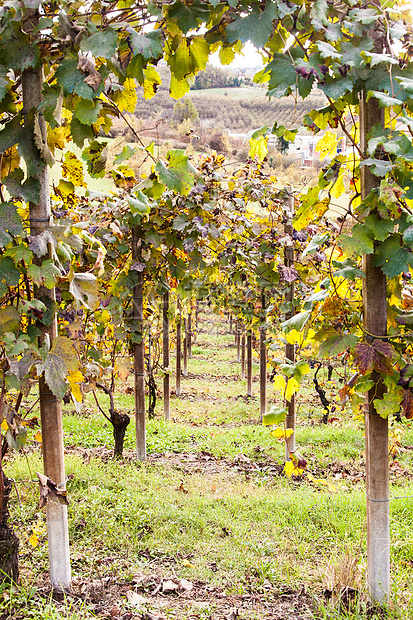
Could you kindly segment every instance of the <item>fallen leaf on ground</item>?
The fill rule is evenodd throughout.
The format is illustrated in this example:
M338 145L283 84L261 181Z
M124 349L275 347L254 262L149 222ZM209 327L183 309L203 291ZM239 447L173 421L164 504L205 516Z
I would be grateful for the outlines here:
M181 590L188 592L192 590L194 586L193 587L193 583L185 579L180 579L178 582L178 588Z
M162 592L165 593L170 593L174 592L178 589L178 585L171 580L167 580L163 582L162 587Z
M188 494L189 491L188 490L184 488L183 482L182 481L180 485L176 490L185 494Z
M130 604L134 606L140 606L145 604L146 603L146 599L132 590L130 590L126 592L126 597L129 603Z

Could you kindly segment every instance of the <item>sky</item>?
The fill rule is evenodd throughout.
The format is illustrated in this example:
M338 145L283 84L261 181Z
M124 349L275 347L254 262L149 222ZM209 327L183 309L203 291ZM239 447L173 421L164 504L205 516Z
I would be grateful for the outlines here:
M250 42L247 42L243 50L242 54L237 55L235 60L231 65L227 65L224 67L231 67L233 70L238 68L243 69L262 65L262 59L261 54L258 53ZM210 62L215 66L221 66L219 59L218 52L211 57Z

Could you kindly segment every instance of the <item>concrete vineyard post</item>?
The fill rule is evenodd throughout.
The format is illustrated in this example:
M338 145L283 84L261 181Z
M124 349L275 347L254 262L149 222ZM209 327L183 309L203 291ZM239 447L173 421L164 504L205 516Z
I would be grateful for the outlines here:
M176 332L176 396L180 397L181 393L181 347L182 343L181 341L182 337L181 332L182 321L181 310L181 302L179 298L177 302L177 307Z
M144 356L143 311L143 272L136 272L136 282L133 288L132 296L133 306L133 313L135 334L138 340L133 346L134 372L135 412L136 434L136 442L137 458L140 460L146 460L146 430L145 407L145 379ZM140 239L141 233L140 228L135 226L132 232L132 256L133 260L138 260L140 253Z
M261 423L267 411L267 361L266 338L266 303L265 292L263 291L261 295L262 312L261 317L261 324L259 333L260 335L260 343L259 341L260 349L260 415L259 419Z
M58 485L59 489L64 490L66 485L61 402L54 395L46 383L43 373L39 380L39 396L42 434L42 446L44 474ZM69 590L71 586L71 570L70 563L67 507L49 494L46 510L50 577L53 588L60 590ZM40 185L40 198L38 203L29 203L30 218L30 232L32 236L38 236L51 225L51 211L48 166L47 166L37 175ZM34 132L34 115L42 99L43 73L41 68L25 70L22 75L23 111L26 126ZM40 343L47 337L52 341L57 337L57 322L55 317L51 326L47 327L40 323L36 326L41 330ZM35 298L48 298L54 302L55 296L54 290L39 286L34 289ZM43 117L39 114L39 124L45 140L47 132Z
M384 603L388 600L390 593L390 542L389 511L388 420L379 416L374 407L373 398L384 395L385 388L380 377L373 374L374 387L369 391L365 411L366 479L367 541L367 582L369 597L373 602ZM384 338L387 333L387 311L386 278L381 269L373 264L375 253L363 256L363 270L365 274L363 281L363 323L367 342L371 342L376 338ZM367 103L364 91L360 101L360 136L362 152L367 153L367 136L376 124L384 125L384 109L379 107L379 100L371 98ZM362 166L361 171L361 198L365 199L372 189L379 186L380 180L372 174L368 166Z
M184 329L183 350L183 376L186 377L188 376L188 320L186 317L184 320Z
M294 433L286 439L286 461L290 461L290 454L295 451L295 399L295 395L292 395L290 400L285 401L288 412L286 419L286 429L292 429ZM291 304L290 309L286 312L285 319L287 320L293 317L295 313L293 304L294 294L294 282L286 286L285 301ZM294 266L294 251L291 240L291 245L285 246L284 261L285 266L290 268ZM288 218L292 218L294 214L294 202L293 187L288 187L286 200L289 213ZM285 349L286 363L295 364L295 345L287 343ZM285 232L292 238L293 229L291 224L287 223L284 228Z

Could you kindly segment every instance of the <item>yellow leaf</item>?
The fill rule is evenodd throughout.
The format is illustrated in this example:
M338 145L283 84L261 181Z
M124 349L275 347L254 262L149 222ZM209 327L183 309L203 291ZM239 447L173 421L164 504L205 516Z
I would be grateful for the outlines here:
M289 477L291 477L293 473L294 473L296 469L294 464L292 461L288 461L285 463L284 470L285 474Z
M298 392L300 384L299 383L294 377L292 377L288 379L287 387L285 392L285 396L286 400L291 400L291 398L294 394Z
M271 432L271 436L273 436L277 438L283 438L284 436L284 430L281 428L277 428Z
M334 157L337 153L337 137L335 133L328 130L323 137L318 141L316 147L316 151L320 153L320 160L322 160L326 157Z
M249 152L249 156L254 160L256 156L259 162L263 161L267 154L268 150L267 146L268 142L268 136L261 135L256 139L250 138L249 142L250 146Z
M84 171L83 164L73 152L67 151L64 156L64 161L62 165L62 175L67 179L72 182L75 187L86 187L84 179Z
M77 402L82 402L82 395L79 384L85 379L80 371L76 370L68 374L67 380L68 380L73 397Z
M34 549L39 543L39 540L36 534L34 533L33 533L28 540L28 541Z
M3 179L9 175L15 169L20 167L20 156L15 145L5 151L2 155L1 166L1 178Z
M151 64L143 71L145 78L143 85L144 91L144 99L149 99L155 95L157 88L162 82L158 72L156 70Z
M37 432L34 437L34 440L40 443L42 443L42 435L40 431L37 431Z
M195 567L191 562L186 559L183 559L182 561L182 565L190 568L195 568Z
M279 390L280 391L283 396L284 394L285 389L286 385L286 382L284 376L280 375L276 375L273 381L273 385L275 390Z
M8 424L6 420L7 419L3 419L2 423L1 421L1 426L3 430L7 432L7 431L9 428Z
M338 199L343 195L345 194L345 188L343 180L344 175L344 171L342 170L341 170L337 180L331 190L331 194L334 198Z
M115 364L115 371L118 375L121 380L124 381L127 379L131 371L131 369L130 364L128 360L121 360Z
M277 428L270 433L271 435L279 439L282 439L290 437L294 432L294 430L292 429L287 429L285 430L281 428Z

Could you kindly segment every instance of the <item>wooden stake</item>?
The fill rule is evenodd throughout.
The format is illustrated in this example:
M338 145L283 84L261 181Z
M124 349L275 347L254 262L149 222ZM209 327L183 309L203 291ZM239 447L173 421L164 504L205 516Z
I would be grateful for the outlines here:
M141 341L133 344L134 370L135 404L136 436L137 459L141 460L146 460L146 430L145 407L145 379L144 348L143 319L143 272L137 272L137 279L132 291L133 303L134 328ZM139 227L134 227L132 233L132 256L133 260L138 260L140 256L140 243L141 232Z
M246 326L242 325L241 347L241 380L245 380L245 364L246 342L245 327Z
M373 398L384 395L385 388L379 376L373 376L376 385L369 391L365 417L366 471L367 545L367 582L369 596L372 602L385 603L390 596L390 544L389 511L388 432L388 421L379 416L374 407ZM363 281L363 305L365 337L368 342L387 335L387 310L386 279L381 269L373 264L375 254L363 256L363 270L366 276ZM384 125L384 109L379 108L378 100L372 98L366 103L366 94L362 92L360 104L360 127L361 145L364 155L367 150L367 136L375 124ZM365 199L372 189L379 186L380 180L373 176L368 166L361 166L361 199Z
M180 397L181 393L181 337L181 325L182 321L181 312L181 303L180 299L177 300L178 312L176 326L176 396Z
M262 309L262 315L261 319L262 323L260 327L260 415L259 419L261 423L267 411L267 361L266 338L266 314L265 310L266 306L265 292L263 291L261 295Z
M249 329L247 333L247 396L252 398L252 331Z
M237 320L235 330L236 328L236 337L235 341L237 352L237 357L236 359L237 363L240 363L241 351L241 339L240 328L240 324L239 320Z
M170 347L169 338L169 293L168 291L163 294L163 368L169 368L170 359L169 352L169 345ZM170 421L170 376L169 372L165 372L163 380L164 412L164 417L166 421Z
M188 376L188 320L186 317L184 320L184 329L183 350L183 376L186 377Z
M192 359L192 312L190 312L188 316L188 331L187 335L188 349L188 359Z
M39 379L39 394L42 436L42 445L44 473L63 491L66 487L61 402L57 400L45 381L44 374ZM50 577L53 588L60 590L70 590L71 584L67 506L59 502L50 493L46 509ZM34 115L42 99L43 73L41 68L25 70L22 75L23 111L26 127L34 133ZM35 236L40 234L50 226L51 212L48 167L37 175L40 185L40 199L38 204L30 203L29 207L31 235ZM57 337L57 322L55 317L51 326L47 327L40 323L36 324L41 332L40 343L47 337L52 341ZM34 296L39 299L46 298L53 302L55 298L54 290L43 287L35 287ZM39 115L39 123L45 141L48 134L43 117Z

